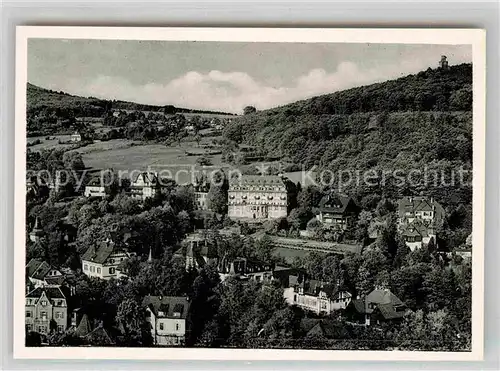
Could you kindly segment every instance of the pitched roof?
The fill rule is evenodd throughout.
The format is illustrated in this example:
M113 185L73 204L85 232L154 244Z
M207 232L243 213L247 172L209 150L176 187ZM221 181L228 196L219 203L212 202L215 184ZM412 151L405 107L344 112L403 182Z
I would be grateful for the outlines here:
M184 319L187 317L187 313L189 309L190 303L186 297L168 296L151 296L149 295L144 298L143 302L143 306L147 307L157 316L160 311L163 312L162 318L179 318ZM174 315L175 313L179 313L178 317Z
M415 219L410 223L404 224L402 227L401 234L404 236L419 236L426 237L430 234L431 230L435 228L433 223L426 223L419 219Z
M39 287L33 290L25 296L27 297L25 298L40 298L44 292L49 300L56 299L66 299L65 295L63 293L59 287L53 287L49 286L47 287Z
M442 219L444 216L444 210L442 206L436 201L432 198L430 198L419 196L410 197L409 195L398 200L398 211L400 218L405 218L406 212L429 211L435 210L435 219Z
M331 193L331 194L323 196L320 202L319 207L321 211L326 212L344 213L346 210L349 204L353 200L349 197L344 195Z
M99 326L85 336L83 338L89 342L98 345L114 345L115 341L111 338L107 331L101 326Z
M352 304L357 312L364 314L370 314L377 310L379 311L385 319L402 318L405 312L397 309L406 307L403 302L389 290L375 289L363 299L356 299L352 300Z
M82 337L88 335L92 330L92 328L89 320L87 314L83 314L83 315L78 325L75 330L75 334L78 336Z
M114 248L114 244L108 240L100 243L97 247L93 246L89 247L86 251L81 258L82 261L89 261L94 262L100 264L104 263L113 252Z
M391 303L386 303L388 304L379 304L377 307L380 312L385 319L389 319L402 318L404 315L404 311L396 311L396 307L398 306ZM399 305L400 306L403 304Z
M139 180L140 179L146 184L156 184L158 180L157 174L153 172L141 172L132 180L132 184L137 183Z
M386 304L401 305L404 303L389 290L379 289L375 289L367 295L366 300L367 302L371 303L382 304Z
M36 271L43 261L40 260L35 258L32 258L28 263L26 266L26 272L27 276L31 277Z
M338 322L324 318L318 319L304 318L300 324L302 331L306 332L306 336L312 337L316 337L321 336L329 338L344 338L348 333L344 326L340 325Z
M29 277L34 279L43 280L52 268L49 264L48 262L42 261L38 266L32 273Z
M58 276L49 276L45 277L45 282L50 285L62 285L65 281L65 277L62 275Z

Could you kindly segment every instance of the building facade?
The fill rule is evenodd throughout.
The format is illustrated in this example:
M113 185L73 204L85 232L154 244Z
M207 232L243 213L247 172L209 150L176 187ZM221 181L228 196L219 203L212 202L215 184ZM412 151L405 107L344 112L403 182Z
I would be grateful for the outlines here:
M436 228L441 224L444 219L444 210L442 206L432 198L420 197L404 197L398 201L398 229L406 244L412 251L428 244L432 239L437 247L437 235Z
M210 183L206 181L201 180L196 182L193 184L194 188L194 193L196 208L200 210L207 210L208 208L207 200L210 187Z
M157 172L142 172L136 177L131 180L130 192L130 196L144 200L148 198L154 198L160 190L160 185Z
M39 240L42 239L45 234L43 230L40 222L38 217L36 217L35 222L35 223L32 230L30 231L29 236L30 241L35 242L41 241Z
M278 176L254 176L244 175L239 178L234 178L229 181L228 202L228 215L230 218L253 219L259 220L274 219L286 217L288 213L290 190L288 182L285 178Z
M308 280L303 277L293 275L289 277L289 287L284 289L284 298L289 305L296 305L305 310L318 314L329 314L336 310L345 309L351 301L352 295L345 289L337 285L327 284L317 280Z
M28 263L26 266L26 275L28 279L34 286L36 288L44 286L48 286L54 284L61 284L64 279L63 274L59 270L52 267L49 263L33 258Z
M84 195L86 197L95 197L104 198L106 195L106 190L104 185L102 182L100 177L97 177L93 179L85 186Z
M326 228L343 232L352 229L356 223L359 209L352 198L342 195L332 193L323 197L320 202L317 218L323 225Z
M76 143L81 142L82 138L81 134L77 132L74 132L71 136L71 142Z
M368 326L374 324L379 324L385 321L400 320L402 319L407 308L401 300L392 293L389 289L379 287L369 293L366 297L354 299L348 307L346 313L348 318L353 321L361 323Z
M38 287L26 295L25 310L25 325L27 331L34 331L45 335L54 332L63 333L68 327L68 310L66 297L59 287Z
M129 252L124 249L116 248L114 242L109 239L101 243L97 247L92 246L84 253L81 259L82 261L82 272L89 277L95 277L106 280L113 278L118 279L126 275L120 270L120 264L131 257L135 255L135 254Z
M175 345L184 345L188 329L186 320L190 304L186 297L160 296L146 296L143 301L143 305L146 309L146 318L150 325L154 345L170 346Z
M253 280L259 282L265 282L273 280L273 265L271 264L251 259L241 257L233 258L225 257L219 260L218 267L219 276L222 282L231 276L240 280Z

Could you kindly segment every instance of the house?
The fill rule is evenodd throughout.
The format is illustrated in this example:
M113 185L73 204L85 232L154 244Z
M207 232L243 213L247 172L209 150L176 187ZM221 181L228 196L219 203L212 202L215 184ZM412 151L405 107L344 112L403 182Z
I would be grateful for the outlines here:
M97 246L92 246L81 256L82 264L82 269L83 273L90 277L95 277L106 280L113 278L118 279L124 276L119 267L123 261L135 255L136 254L128 252L124 249L116 247L113 241L108 238Z
M26 275L29 281L33 284L35 288L43 286L54 285L61 285L64 281L64 277L62 273L58 270L54 268L48 263L44 261L38 259L32 258L26 266Z
M86 197L95 197L104 198L106 195L106 190L101 178L100 177L96 177L92 179L91 179L89 183L85 186L84 195Z
M150 324L153 344L166 346L177 345L184 345L188 328L186 320L190 305L189 300L185 297L163 296L146 296L143 301L142 305L146 308L146 319Z
M402 319L406 310L404 303L389 290L385 288L377 288L371 292L366 297L362 298L353 299L346 309L346 315L352 320L356 322L364 323L365 325L378 324L385 321L399 320Z
M80 133L77 131L75 131L71 136L70 140L72 141L70 142L77 143L82 141L82 137Z
M244 175L230 179L229 183L228 200L228 216L231 218L237 218L261 220L282 218L287 216L291 192L291 182L286 178L279 176L259 176Z
M428 244L432 238L437 244L437 238L436 231L437 227L444 219L445 214L442 206L432 198L422 197L411 197L404 197L398 201L398 229L406 244L412 251L418 248L421 248L423 244Z
M193 233L186 238L183 242L186 245L181 249L184 253L176 253L186 259L185 260L185 264L186 270L203 268L207 264L216 263L218 259L217 251L217 247L214 243L209 243L205 237L198 233Z
M296 276L293 275L289 277L289 283L288 287L284 289L284 298L289 305L296 305L306 310L319 314L329 314L336 310L345 309L351 301L352 295L344 288L339 285L328 284L320 281L306 278L302 275Z
M260 282L271 281L273 277L273 266L270 264L256 260L240 257L233 258L225 257L220 260L218 266L218 270L221 281L223 281L230 277L234 277L240 280L252 280Z
M148 198L154 198L160 189L160 182L158 178L158 174L155 172L142 172L136 176L138 177L133 178L130 189L131 191L131 196L137 198L144 200Z
M45 234L43 230L40 222L38 217L36 217L35 222L35 223L32 230L30 231L29 236L30 241L34 242L38 242Z
M317 216L318 221L320 221L325 228L337 231L342 232L352 229L355 225L359 211L358 207L355 203L353 199L347 196L339 194L329 193L331 194L326 195L321 199Z
M197 209L202 210L206 210L208 209L207 202L208 193L210 188L210 183L205 181L197 181L193 184L194 188L194 192L195 202Z
M34 331L44 335L53 332L63 333L68 327L68 310L66 297L60 287L50 286L45 287L38 287L26 295L25 300L25 325L27 331Z
M327 318L303 318L300 322L300 331L304 337L312 339L316 339L320 338L327 339L344 339L349 337L349 332L343 324L337 321L331 320Z

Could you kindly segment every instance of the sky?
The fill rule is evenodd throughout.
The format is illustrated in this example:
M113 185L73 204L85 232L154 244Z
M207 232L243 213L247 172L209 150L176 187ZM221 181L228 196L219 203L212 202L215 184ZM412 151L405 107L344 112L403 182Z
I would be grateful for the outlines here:
M139 103L162 105L171 104L179 107L241 113L244 106L252 105L260 110L274 107L314 96L396 78L437 66L441 55L446 55L450 65L472 62L472 49L470 45L363 44L333 43L258 43L224 42L97 40L34 39L28 39L28 81L38 86L77 95L131 101Z

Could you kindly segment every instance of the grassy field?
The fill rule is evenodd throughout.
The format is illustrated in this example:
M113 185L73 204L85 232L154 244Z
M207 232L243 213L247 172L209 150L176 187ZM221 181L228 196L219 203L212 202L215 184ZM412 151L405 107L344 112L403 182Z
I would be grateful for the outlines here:
M186 156L185 151L201 150L195 142L182 142L180 146L174 144L170 146L166 146L161 144L145 144L128 140L118 139L105 142L98 142L88 146L78 149L82 156L86 166L96 169L103 169L112 168L118 171L156 171L165 177L172 177L178 184L186 184L192 182L194 171L200 171L202 168L197 165L197 160L198 156ZM208 171L227 166L222 163L221 155L216 155L212 156L208 156L214 165L202 167Z
M277 257L283 257L285 260L287 264L292 264L295 258L298 257L302 258L310 254L310 251L295 249L284 248L278 247L280 248L275 248L273 252L273 255ZM326 253L318 252L318 254L325 254L326 256Z
M58 148L62 148L71 146L71 144L59 144L59 139L62 141L70 141L72 135L58 135L54 136L50 136L51 140L45 140L46 136L32 137L27 137L27 143L31 143L39 139L42 143L35 145L27 147L33 151L40 151L44 149L50 149L58 147Z

